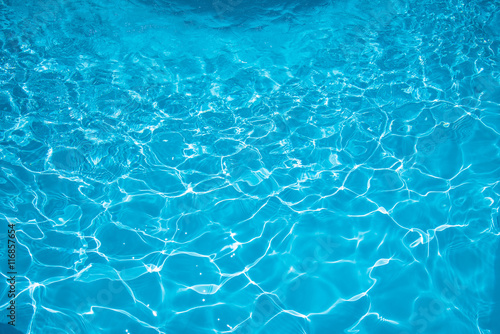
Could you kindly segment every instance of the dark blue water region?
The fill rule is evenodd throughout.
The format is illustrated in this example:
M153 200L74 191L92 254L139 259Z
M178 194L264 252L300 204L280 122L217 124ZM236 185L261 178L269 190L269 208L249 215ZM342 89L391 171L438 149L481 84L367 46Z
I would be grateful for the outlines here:
M5 323L0 323L0 333L5 334L21 334L24 333L18 330L13 326Z

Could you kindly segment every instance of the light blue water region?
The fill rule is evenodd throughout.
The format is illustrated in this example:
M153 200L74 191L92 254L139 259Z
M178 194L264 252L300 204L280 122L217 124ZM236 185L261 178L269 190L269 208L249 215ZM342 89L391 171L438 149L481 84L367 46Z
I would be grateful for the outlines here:
M500 1L462 0L310 0L108 0L0 0L0 125L1 317L1 333L60 334L198 334L211 333L332 334L343 333L378 334L500 334L500 264L498 210L500 206ZM8 224L16 224L16 327L8 324Z

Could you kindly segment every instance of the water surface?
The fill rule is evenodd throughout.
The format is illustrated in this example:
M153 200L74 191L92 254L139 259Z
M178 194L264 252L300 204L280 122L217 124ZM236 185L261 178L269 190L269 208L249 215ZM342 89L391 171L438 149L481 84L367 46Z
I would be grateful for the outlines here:
M17 224L18 302L16 330L31 334L82 333L396 333L498 333L498 223L500 164L499 1L325 1L321 0L237 1L166 0L146 1L11 1L1 2L0 65L0 221Z

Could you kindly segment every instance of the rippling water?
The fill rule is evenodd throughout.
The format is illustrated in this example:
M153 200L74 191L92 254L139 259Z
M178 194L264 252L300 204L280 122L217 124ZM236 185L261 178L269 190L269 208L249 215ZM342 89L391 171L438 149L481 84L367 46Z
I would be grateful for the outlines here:
M385 333L499 333L500 286L495 286L500 270L498 211L500 196L500 14L498 1L308 0L182 0L38 1L2 0L0 7L0 221L17 225L17 331L34 334L153 333ZM2 279L2 322L6 323L7 283ZM6 246L2 246L2 275L6 277ZM8 237L2 230L2 245Z

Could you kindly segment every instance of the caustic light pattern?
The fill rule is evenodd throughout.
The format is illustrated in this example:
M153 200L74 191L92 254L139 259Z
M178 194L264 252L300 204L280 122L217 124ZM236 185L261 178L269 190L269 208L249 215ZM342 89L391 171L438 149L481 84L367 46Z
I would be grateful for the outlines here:
M308 0L155 0L65 1L3 0L0 4L0 185L2 330L34 334L298 333L439 334L500 333L500 286L496 285L500 271L498 211L500 204L500 5L499 1ZM16 327L6 325L8 304L7 225L16 227Z

